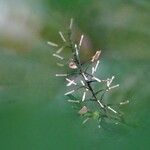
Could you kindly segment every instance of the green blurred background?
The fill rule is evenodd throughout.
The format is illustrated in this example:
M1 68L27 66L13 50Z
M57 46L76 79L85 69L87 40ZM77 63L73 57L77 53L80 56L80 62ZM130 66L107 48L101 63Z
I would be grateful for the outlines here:
M108 150L112 149L117 150L150 150L150 116L150 101L149 103L150 96L149 92L150 66L150 1L148 0L55 0L0 0L0 150L81 150L94 150L103 149ZM98 129L96 122L92 121L82 127L82 120L66 101L66 99L63 95L65 88L63 79L56 78L53 76L61 70L55 66L55 59L51 56L54 50L45 43L49 40L59 43L61 41L58 35L58 30L65 30L69 23L71 16L75 19L77 37L82 33L86 34L86 39L82 53L85 59L98 49L102 49L102 53L101 66L98 73L103 77L109 77L116 74L116 83L120 83L120 88L109 94L107 97L110 102L116 102L129 99L131 104L120 109L125 113L125 118L130 126L120 125L104 124L102 128Z

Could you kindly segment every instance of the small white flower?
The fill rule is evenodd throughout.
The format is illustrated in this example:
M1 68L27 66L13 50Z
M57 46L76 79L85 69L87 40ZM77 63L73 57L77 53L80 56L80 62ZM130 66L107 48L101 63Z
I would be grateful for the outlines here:
M82 73L83 76L86 81L88 80L88 79L84 73Z
M58 58L62 60L65 59L63 57L59 55L54 53L53 56Z
M61 77L68 76L68 74L57 74L54 76Z
M92 67L92 74L93 76L94 72L96 72L99 64L99 60L98 60L95 66L96 67Z
M77 44L75 44L76 55L79 56L79 52L78 49Z
M59 46L55 43L48 41L47 44L49 44L51 46L57 47Z
M111 84L115 77L113 75L109 82L109 86Z
M94 74L95 70L94 66L93 68L92 66L92 76Z
M75 93L75 90L71 90L73 91L70 91L64 94L64 95L68 95L73 93L74 91Z
M68 102L75 103L79 103L79 101L75 100L68 100Z
M117 113L117 111L116 111L112 108L109 106L108 105L108 109L115 113Z
M91 118L87 118L81 123L84 124Z
M79 43L79 47L81 47L83 41L84 35L81 35L80 42Z
M69 28L72 29L73 23L73 18L71 18Z
M107 78L106 83L107 87L111 86L110 85L110 80L111 79Z
M95 67L95 73L97 69L99 64L99 60L98 60Z
M102 108L104 108L103 104L98 100L98 102Z
M65 48L63 46L57 50L56 53L58 54Z
M59 65L57 66L64 67L64 64L58 63L56 64Z
M61 38L63 41L64 42L66 42L66 40L61 31L59 31L59 34Z
M120 105L124 105L129 103L129 100L122 102L120 102Z
M82 97L82 101L84 101L85 100L86 92L84 92Z
M98 78L94 76L94 77L91 78L95 80L99 82L100 82L102 81Z
M72 84L77 85L77 82L76 84L74 80L71 80L67 78L66 79L69 83L68 82L67 86L71 86Z
M85 82L84 84L83 80L80 80L81 84L84 86L85 86Z
M109 91L110 90L114 88L119 87L119 84L109 87Z
M111 87L110 86L115 77L113 75L111 79L107 78L107 87Z

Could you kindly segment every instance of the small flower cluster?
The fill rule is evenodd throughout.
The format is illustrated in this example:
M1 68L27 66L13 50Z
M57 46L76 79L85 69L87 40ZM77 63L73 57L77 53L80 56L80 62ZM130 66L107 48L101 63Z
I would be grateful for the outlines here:
M97 119L99 123L106 118L113 120L117 123L121 120L122 120L122 114L113 108L112 107L112 106L108 104L104 101L104 97L106 93L115 88L119 87L119 84L115 85L112 85L115 76L110 77L112 78L103 79L99 78L95 75L97 70L100 63L101 50L96 51L96 53L92 56L88 62L84 63L81 62L80 56L80 52L82 44L84 39L84 34L83 36L82 34L80 39L79 44L75 44L72 39L72 33L73 19L71 19L68 32L66 37L60 30L59 33L60 37L62 40L63 44L64 45L60 46L58 44L48 41L47 43L51 46L55 47L59 47L58 48L54 54L53 52L53 56L60 60L57 64L58 66L62 67L66 65L67 65L67 67L75 71L74 75L76 75L76 77L68 73L62 73L56 74L56 77L65 77L66 83L67 81L66 85L70 90L63 94L71 98L67 101L74 104L78 110L78 113L86 119L82 123L88 122L87 121L92 118ZM72 53L72 57L67 60L61 55L62 51L66 48L70 48ZM100 89L101 90L96 91L93 86L94 83L100 84L104 85L104 88ZM91 107L90 106L89 102L91 102L95 103L97 107L96 106L95 110ZM119 105L123 105L129 103L129 101L124 101L119 104ZM80 97L77 97L77 93L80 94ZM65 63L63 63L64 61L65 59Z

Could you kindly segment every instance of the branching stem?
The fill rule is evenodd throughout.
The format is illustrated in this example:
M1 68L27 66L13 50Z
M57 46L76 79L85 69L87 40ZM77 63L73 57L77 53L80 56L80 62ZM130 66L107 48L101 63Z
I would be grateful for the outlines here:
M85 85L86 85L94 98L92 101L94 101L99 105L101 109L99 110L106 112L106 105L102 104L102 102L105 92L103 93L100 99L99 101L97 97L96 95L97 95L94 91L91 85L91 81L87 80L86 80L84 75L88 74L86 72L86 71L83 70L82 67L81 61L79 56L80 55L76 53L76 52L78 48L78 47L73 46L75 45L72 40L71 37L71 30L69 30L68 35L69 46L72 51L74 58L74 60L79 70L79 75L80 73L82 77L83 77ZM92 75L89 74L91 77Z

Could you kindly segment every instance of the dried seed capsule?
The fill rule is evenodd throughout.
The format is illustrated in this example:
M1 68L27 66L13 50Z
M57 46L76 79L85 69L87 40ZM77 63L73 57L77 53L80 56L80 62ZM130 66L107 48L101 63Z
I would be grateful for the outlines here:
M75 62L71 61L69 64L69 68L73 69L77 69L77 66Z
M81 115L82 115L86 113L87 113L88 110L86 106L83 106L79 111L78 113Z
M99 59L99 57L101 53L101 51L96 51L95 55L93 56L91 61L93 62Z

